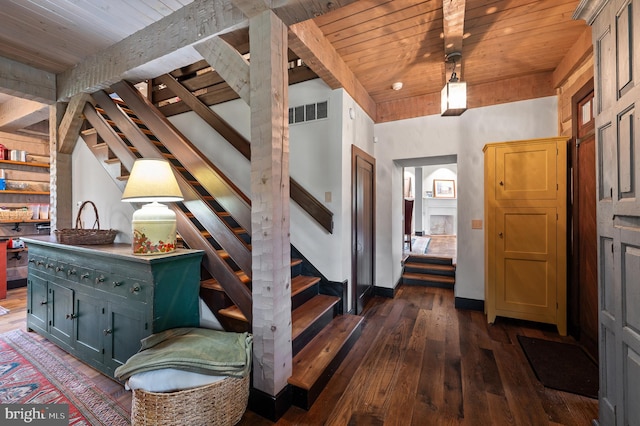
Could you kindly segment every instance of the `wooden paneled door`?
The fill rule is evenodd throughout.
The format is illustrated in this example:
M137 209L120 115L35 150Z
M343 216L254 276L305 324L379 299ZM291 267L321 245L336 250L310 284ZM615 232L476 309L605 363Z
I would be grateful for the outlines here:
M375 159L359 148L352 146L352 297L355 314L361 314L367 301L373 294L373 288L375 281L375 175Z
M595 15L585 19L592 23L592 39L594 47L594 75L595 151L598 265L599 321L599 365L600 369L599 398L599 424L620 426L640 425L640 159L640 122L635 109L640 103L640 79L638 73L640 62L640 0L613 0L606 2L597 1L586 2L585 7Z
M597 236L595 142L593 106L593 80L584 89L577 93L573 100L573 108L574 136L571 145L571 156L573 185L572 190L572 223L571 278L569 282L569 331L594 359L598 360L598 297L597 274Z

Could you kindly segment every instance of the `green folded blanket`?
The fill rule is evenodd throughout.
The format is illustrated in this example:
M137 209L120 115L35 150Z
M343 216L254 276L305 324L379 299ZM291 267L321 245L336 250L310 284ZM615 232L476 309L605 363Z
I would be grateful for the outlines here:
M236 333L200 328L177 328L168 330L149 336L141 341L142 345L140 351L127 360L127 362L115 370L114 376L120 380L125 380L137 373L167 368L171 368L211 375L238 377L245 377L250 371L252 355L252 335L248 333Z

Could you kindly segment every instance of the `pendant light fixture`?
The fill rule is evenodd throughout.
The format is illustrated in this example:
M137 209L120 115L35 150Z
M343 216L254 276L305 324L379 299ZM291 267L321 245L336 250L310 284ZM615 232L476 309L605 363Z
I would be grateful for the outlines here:
M461 58L461 52L452 52L446 56L445 65L449 63L453 63L451 77L442 90L441 95L441 116L459 116L467 109L466 100L466 82L459 81L456 71L456 64Z

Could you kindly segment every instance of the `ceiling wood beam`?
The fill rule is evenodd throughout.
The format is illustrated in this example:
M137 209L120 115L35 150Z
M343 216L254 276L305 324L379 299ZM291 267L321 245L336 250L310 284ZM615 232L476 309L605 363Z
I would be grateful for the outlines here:
M0 127L5 131L15 131L49 119L49 105L34 101L14 97L0 105Z
M453 52L462 52L464 29L465 7L466 0L443 0L443 27L445 56Z
M244 15L250 18L254 17L270 9L269 6L265 0L232 0L233 5L242 11Z
M463 47L464 25L466 0L443 0L443 35L445 60L450 53L457 52L462 53ZM462 73L464 56L455 63L456 72L462 80ZM447 70L444 71L446 75Z
M71 98L68 104L58 130L58 147L57 151L64 154L71 154L73 151L79 136L81 128L85 118L84 113L85 104L89 102L95 106L95 102L89 94L80 93Z
M331 89L344 88L347 92L374 121L376 116L376 104L363 86L326 38L320 29L314 22L309 20L289 26L289 48L327 84Z
M10 95L48 104L53 104L56 99L56 76L51 73L31 67L26 65L0 56L0 92Z
M469 108L475 108L544 97L555 95L555 89L552 83L552 72L541 73L469 86L467 103ZM377 108L378 114L376 123L393 121L423 116L440 114L440 92L435 92L426 95L378 103Z
M246 103L250 105L250 84L250 69L249 62L233 47L221 38L216 36L202 43L195 45L195 48L202 56L225 81Z
M592 32L590 26L587 26L583 32L555 69L553 73L553 83L556 88L560 87L572 74L575 70L581 66L585 59L593 54Z
M247 20L239 9L233 7L230 0L211 1L207 0L195 0L195 1L98 53L89 57L75 67L58 75L58 100L63 101L80 92L92 93L124 79L135 81L152 78L198 61L202 58L191 45L216 35L240 28L247 25Z

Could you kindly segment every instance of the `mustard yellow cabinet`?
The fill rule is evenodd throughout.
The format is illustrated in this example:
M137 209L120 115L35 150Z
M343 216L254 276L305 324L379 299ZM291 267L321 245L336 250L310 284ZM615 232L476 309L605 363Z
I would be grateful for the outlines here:
M566 187L567 142L566 138L548 138L490 144L484 146L485 175L485 309L489 323L494 323L496 316L501 316L554 324L561 335L566 335Z

